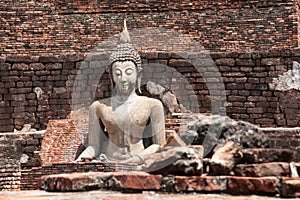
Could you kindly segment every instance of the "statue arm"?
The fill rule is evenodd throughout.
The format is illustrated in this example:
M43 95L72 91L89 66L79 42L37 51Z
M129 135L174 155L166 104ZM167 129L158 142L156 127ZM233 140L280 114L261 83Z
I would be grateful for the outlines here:
M165 124L165 122L163 104L159 101L157 99L154 105L151 110L151 114L150 116L151 120L152 132L152 138L153 144L157 144L162 147L163 146L166 144Z
M87 148L83 151L77 159L79 161L83 159L92 159L96 157L100 154L100 142L101 128L99 122L98 116L97 115L97 111L99 104L98 102L95 102L90 106L89 111L89 125L88 140L88 144Z

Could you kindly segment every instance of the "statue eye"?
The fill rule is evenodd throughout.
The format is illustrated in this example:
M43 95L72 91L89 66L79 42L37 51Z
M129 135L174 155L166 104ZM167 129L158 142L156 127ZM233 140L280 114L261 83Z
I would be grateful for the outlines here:
M116 76L120 76L121 75L121 71L120 70L116 70L115 73Z
M127 75L131 75L133 73L133 69L130 68L125 71Z

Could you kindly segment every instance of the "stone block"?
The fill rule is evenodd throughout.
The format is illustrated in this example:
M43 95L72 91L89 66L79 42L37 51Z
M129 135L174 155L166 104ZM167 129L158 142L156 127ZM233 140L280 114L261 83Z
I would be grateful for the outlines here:
M283 60L280 58L263 58L261 61L261 65L266 66L275 65L279 65L283 63Z
M277 192L277 188L279 181L276 177L238 177L230 176L232 177L228 177L228 190L230 193L239 194L274 194Z
M62 192L71 191L82 191L100 189L106 189L131 191L140 190L138 191L149 190L160 190L161 176L159 175L151 175L147 173L143 172L87 172L85 173L59 174L53 175L47 175L40 178L39 183L39 187L47 191L58 191Z
M240 176L263 177L266 176L290 176L291 172L290 173L290 168L289 163L281 162L269 162L271 163L253 164L240 164L235 166L234 171L235 175Z
M58 61L57 57L53 56L40 56L39 58L39 62L44 63L50 63L57 62Z
M221 58L219 59L218 59L215 61L216 65L225 66L234 66L235 64L235 60L232 58Z
M300 196L300 178L284 178L281 185L282 185L280 193L281 196L285 198L299 198Z
M60 63L49 63L51 64L46 64L46 66L45 66L47 70L55 70L62 69L62 64Z
M29 66L30 69L35 71L40 70L46 69L45 68L45 66L41 63L31 63Z
M209 171L211 174L222 175L228 175L239 161L240 161L242 157L242 153L240 151L240 147L232 141L228 141L225 145L217 150L213 155L209 163Z
M59 174L42 176L38 182L39 182L39 188L48 191L58 191L62 192L71 191L80 191L105 188L106 186L105 184L108 179L112 177L112 173L96 172L90 172L86 173L82 173L64 174Z
M177 192L222 192L226 190L227 188L227 177L225 176L193 176L189 177L185 176L176 176L174 185L176 193Z
M170 174L177 175L201 175L203 171L203 167L202 160L203 152L199 152L199 151L193 148L183 147L166 147L159 152L152 154L152 157L147 157L144 159L145 163L145 171L155 174L159 174L166 175Z
M7 56L6 58L6 62L19 63L26 63L37 62L37 58L32 56L26 56L10 55L12 56Z
M236 65L239 66L250 66L248 67L252 66L251 67L255 66L255 60L251 59L236 59Z
M142 191L145 190L159 190L162 176L160 175L151 175L147 173L141 172L115 172L113 173L112 174L112 178L108 180L108 188L123 190L138 190Z
M172 131L167 139L167 146L183 147L187 145L186 144L178 135L175 131Z
M277 162L290 162L293 160L294 154L292 150L288 149L284 149L266 148L257 148L253 149L244 149L242 150L243 156L241 163L245 163L250 164L258 163Z
M192 67L192 64L189 62L183 59L170 59L169 62L169 66L172 67L180 67L178 68L183 67Z
M20 63L16 63L18 64L13 64L12 67L13 70L29 70L29 65L28 64Z

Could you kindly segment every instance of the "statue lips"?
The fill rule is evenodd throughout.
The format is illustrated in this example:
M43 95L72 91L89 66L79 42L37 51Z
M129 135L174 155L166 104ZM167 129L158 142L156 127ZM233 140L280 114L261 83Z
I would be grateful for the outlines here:
M130 94L134 88L134 85L131 84L127 82L123 82L125 83L120 83L118 87L120 92L123 94Z

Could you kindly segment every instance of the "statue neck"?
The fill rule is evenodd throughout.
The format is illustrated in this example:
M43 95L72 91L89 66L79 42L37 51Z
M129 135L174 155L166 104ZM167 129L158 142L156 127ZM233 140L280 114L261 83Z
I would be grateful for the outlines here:
M134 90L128 95L123 95L117 94L112 96L112 107L115 108L116 108L121 105L125 103L129 102L134 99L134 98L138 96Z

